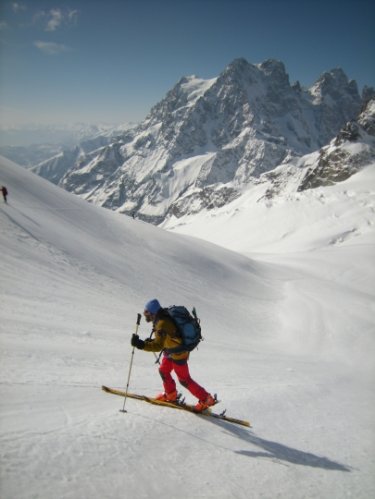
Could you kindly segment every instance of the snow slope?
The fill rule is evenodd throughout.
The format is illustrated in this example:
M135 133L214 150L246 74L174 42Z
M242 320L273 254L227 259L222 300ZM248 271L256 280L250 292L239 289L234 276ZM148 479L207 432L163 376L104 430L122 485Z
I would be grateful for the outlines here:
M295 229L300 244L298 256L285 247L285 238L275 235L271 255L268 241L250 258L250 246L245 243L246 230L238 231L239 253L186 235L174 234L86 203L5 159L0 160L0 182L9 188L9 205L0 204L0 236L2 252L0 271L1 294L0 443L1 467L0 494L2 499L45 498L138 498L171 497L192 498L367 498L374 495L374 399L373 386L374 326L373 257L374 233L371 219L366 227L355 213L355 204L343 204L358 222L356 237L337 239L335 225L322 221L325 239L334 243L318 246L311 234ZM157 295L164 304L180 303L197 307L202 319L205 341L190 361L192 375L209 390L217 393L231 416L252 420L253 430L128 400L126 414L119 413L123 400L100 392L101 384L125 387L131 354L129 340L145 301ZM152 394L160 390L160 381L152 354L136 351L130 385L133 391ZM351 178L351 192L369 187L374 175L370 170ZM144 338L150 331L144 322L139 331ZM215 238L208 222L205 237ZM368 210L373 194L368 193L366 199ZM224 231L227 222L215 228Z

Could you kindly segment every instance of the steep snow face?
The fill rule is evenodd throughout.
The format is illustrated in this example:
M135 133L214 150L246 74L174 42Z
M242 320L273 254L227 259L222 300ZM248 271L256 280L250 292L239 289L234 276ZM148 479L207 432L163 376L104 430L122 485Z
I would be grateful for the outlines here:
M170 218L162 226L176 233L189 234L263 261L282 263L291 269L305 270L310 277L295 275L296 281L288 283L285 289L285 299L279 310L280 328L297 351L307 345L314 349L321 341L322 323L333 344L346 338L346 348L352 349L352 360L362 348L374 350L368 342L369 336L362 336L363 331L369 332L373 326L369 314L372 308L374 273L373 257L375 245L375 161L345 181L300 192L291 186L291 177L299 185L296 175L283 180L284 168L279 173L279 190L276 196L269 193L270 183L265 179L238 198L220 208L201 210L199 214ZM320 297L310 293L319 279L328 280L319 286ZM354 305L362 292L366 299L359 309ZM303 158L314 164L317 155ZM354 323L348 320L348 314L355 316ZM373 363L368 356L366 363L368 367ZM301 331L311 331L306 337ZM299 309L301 305L309 318ZM347 294L342 292L341 285L347 290ZM316 316L317 308L322 315Z
M202 235L250 254L252 258L186 235L174 234L148 224L91 205L7 161L0 158L0 183L9 189L8 205L0 202L0 294L0 398L0 494L2 499L67 498L114 499L140 497L148 499L181 496L185 499L250 499L283 497L308 499L353 497L364 499L374 496L374 409L373 366L374 352L374 178L373 169L365 169L342 183L299 193L299 200L286 197L268 201L267 207L249 198L230 212L212 210L199 214ZM128 399L125 414L119 412L124 401L101 392L101 384L124 388L131 365L130 390L151 395L161 390L161 381L152 354L136 350L133 357L129 340L145 301L156 296L165 304L179 303L198 308L205 340L189 359L192 376L222 400L215 410L253 422L250 430L165 408L158 408ZM151 330L142 320L138 333L145 339ZM195 402L189 391L179 386L189 402Z
M350 121L329 144L318 151L301 157L289 157L279 166L270 171L263 174L238 190L234 188L233 184L221 184L216 187L182 195L172 206L162 225L166 228L180 223L175 219L182 218L181 222L182 226L186 219L183 215L192 215L209 210L210 216L215 217L215 210L224 207L228 215L249 198L255 200L260 204L268 205L282 203L285 196L294 196L297 200L300 192L344 181L363 168L373 164L375 157L375 121L373 101L371 99L357 120Z
M199 98L216 82L216 78L207 80L201 79L194 76L189 76L181 80L181 89L186 92L187 97L187 101L189 105L194 105Z
M160 103L153 107L150 114L152 117L157 116L157 122L162 121L160 118L169 118L169 113L186 107L187 106L194 106L199 98L203 96L206 91L216 82L216 78L207 80L198 78L193 75L191 76L183 77L178 83L167 95Z
M263 217L246 205L214 227L206 219L206 238L221 237L226 246L238 244L242 251L267 250L266 265L193 238L171 234L138 221L97 208L2 160L0 181L9 187L9 204L0 206L0 236L2 248L0 325L3 357L1 364L1 495L6 499L31 497L84 497L118 499L125 489L130 497L160 497L182 487L187 499L199 496L225 499L234 494L240 499L264 497L341 497L346 494L366 498L373 493L372 455L373 419L370 360L374 355L371 273L374 228L369 217L366 230L363 204L374 207L373 194L367 190L373 184L373 171L365 170L340 185L348 194L341 197L338 185L304 193L287 209L279 202L269 206ZM197 305L204 325L205 342L191 357L191 370L206 387L216 391L231 415L251 419L255 429L251 432L210 424L208 420L127 401L127 415L117 412L123 402L100 393L101 383L124 386L130 362L130 339L136 315L147 298L157 296L165 303L178 302ZM159 389L160 379L147 353L136 351L131 380L132 390L152 394ZM172 459L175 472L166 483L159 478ZM357 222L357 234L346 234L349 219ZM347 435L346 426L357 426L355 437ZM150 332L141 324L141 337ZM338 225L330 215L335 212Z
M362 102L355 85L349 81L341 70L335 70L322 76L311 90L304 90L297 84L291 86L284 66L280 61L269 60L257 65L251 64L244 59L236 59L216 78L205 80L192 76L182 78L161 102L153 107L144 122L106 147L114 152L108 159L103 151L78 156L58 183L64 188L79 195L92 202L127 214L136 213L138 217L156 224L162 222L168 214L183 214L189 212L189 206L202 207L223 205L241 193L248 184L292 157L310 153L326 145L347 121L356 117L361 109ZM177 165L191 161L188 180L179 178L185 173ZM41 175L52 175L45 164ZM60 169L55 163L53 168Z
M229 296L235 297L237 286L244 290L257 287L249 278L251 273L259 285L257 292L260 296L269 289L267 283L258 277L262 270L247 258L203 242L190 245L190 238L174 235L139 221L92 206L78 197L68 193L35 175L2 158L1 165L1 183L7 185L9 192L9 205L4 205L1 214L7 226L14 224L22 231L30 235L30 242L35 241L36 247L40 245L54 248L72 262L82 262L95 273L102 273L124 285L123 306L125 311L134 309L136 303L143 302L146 295L159 295L161 300L168 299L173 288L188 301L196 299L197 284L209 303L213 290L225 285ZM217 283L200 277L204 268L217 269L221 277ZM14 250L18 259L23 260L13 245L9 254ZM246 320L246 315L240 321L244 328ZM215 311L215 303L208 306ZM4 244L8 245L4 231ZM72 234L68 234L71 223ZM225 254L229 258L227 266ZM179 277L176 284L176 273Z

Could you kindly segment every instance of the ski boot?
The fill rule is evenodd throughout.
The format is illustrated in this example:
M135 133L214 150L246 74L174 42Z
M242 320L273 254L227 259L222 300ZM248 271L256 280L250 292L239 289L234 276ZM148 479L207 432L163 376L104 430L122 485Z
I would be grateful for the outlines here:
M208 394L208 395L205 400L200 400L195 406L195 411L198 412L202 412L206 410L210 407L218 403L218 401L215 394L214 398L212 395Z
M178 394L177 390L175 390L169 393L162 393L158 394L155 398L157 400L168 402L177 403L179 398L179 394Z

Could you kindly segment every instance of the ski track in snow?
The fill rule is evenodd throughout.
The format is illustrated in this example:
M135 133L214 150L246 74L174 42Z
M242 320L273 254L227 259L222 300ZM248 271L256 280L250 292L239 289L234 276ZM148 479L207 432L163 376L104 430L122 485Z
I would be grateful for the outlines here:
M374 496L374 359L373 221L357 218L356 233L342 226L342 239L328 232L326 221L321 221L325 239L333 243L310 251L286 252L287 237L280 241L282 252L260 251L249 258L200 240L173 234L89 205L5 160L1 160L0 181L9 187L9 205L0 205L1 283L0 456L1 460L0 493L2 499L27 498L100 499L172 497L220 499L235 498L368 498ZM228 415L251 420L253 428L249 429L128 399L126 415L120 412L124 399L101 392L101 384L124 388L128 373L131 351L129 340L145 300L158 295L164 304L178 301L189 306L196 305L204 326L205 342L190 358L191 375L222 399L218 411L227 408ZM132 391L151 395L160 390L160 381L152 355L136 350L130 386ZM305 233L292 230L289 237L307 247L310 243ZM355 194L358 175L346 188ZM148 327L142 321L139 335L148 336ZM207 227L207 237L224 235ZM370 199L362 198L358 200L369 209Z

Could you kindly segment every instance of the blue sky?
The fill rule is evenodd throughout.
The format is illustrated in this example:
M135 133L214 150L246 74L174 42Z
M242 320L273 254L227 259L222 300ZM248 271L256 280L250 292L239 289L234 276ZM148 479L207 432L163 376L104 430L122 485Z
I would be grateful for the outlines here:
M32 122L47 123L97 122L118 123L142 120L150 110L182 76L193 74L203 78L216 77L234 58L243 57L252 63L259 63L269 58L282 60L292 82L299 80L303 86L310 86L322 73L335 67L342 67L349 78L357 81L360 91L365 84L375 87L375 2L368 0L129 0L44 1L27 0L16 2L1 0L0 15L0 108L2 125L19 124Z

